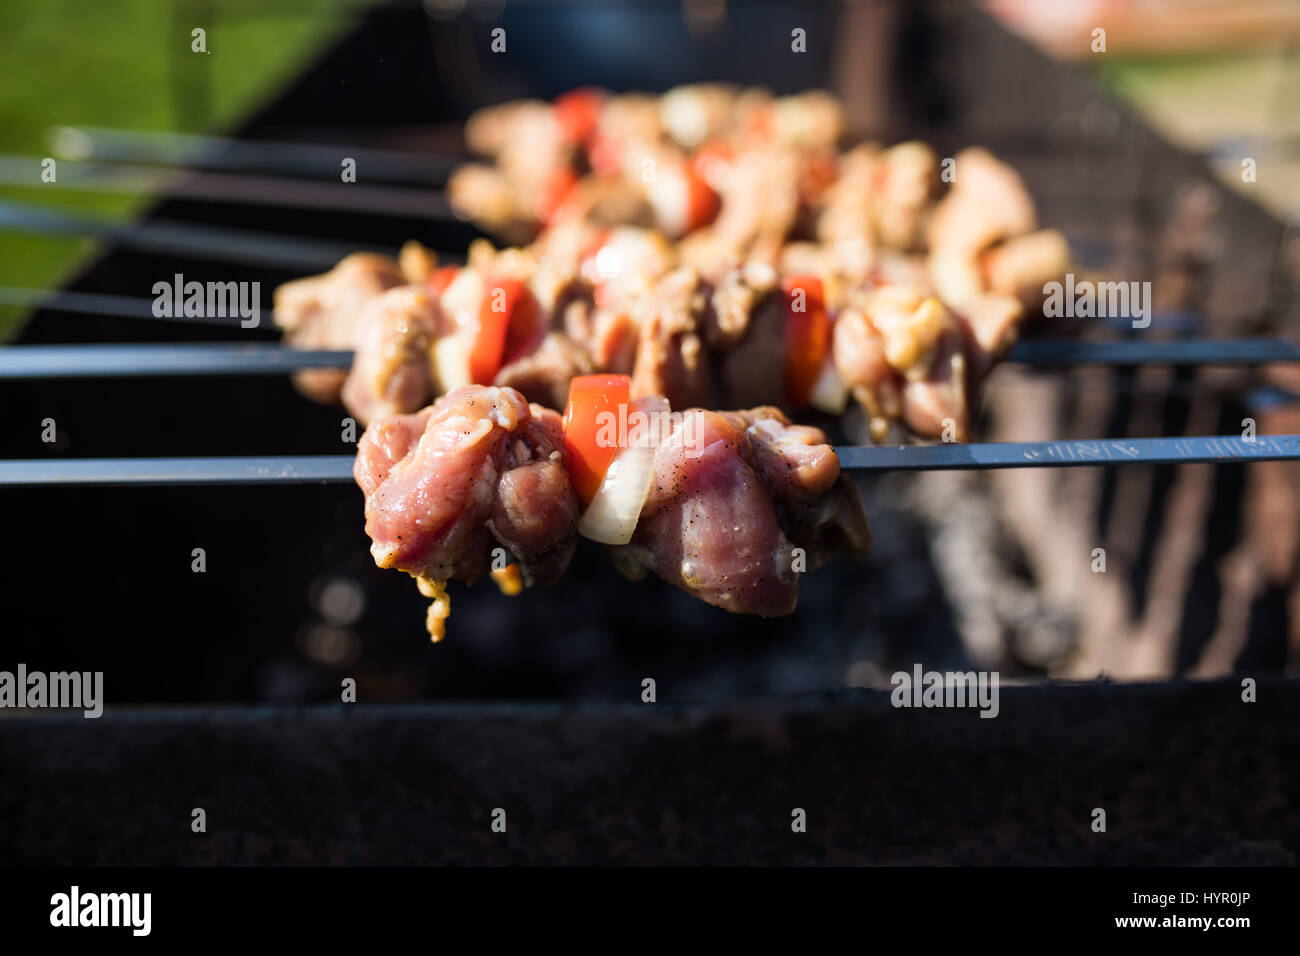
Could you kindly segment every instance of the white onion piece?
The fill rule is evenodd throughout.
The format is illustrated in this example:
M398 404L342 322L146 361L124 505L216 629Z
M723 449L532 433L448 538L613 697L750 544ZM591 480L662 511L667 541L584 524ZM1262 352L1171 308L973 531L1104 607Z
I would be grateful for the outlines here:
M439 338L434 342L432 352L432 369L438 391L445 393L462 386L472 384L470 369L470 357L473 345L473 336L462 330Z
M634 534L640 514L651 489L655 473L655 460L658 443L667 437L669 404L665 397L655 396L636 400L629 407L627 428L629 443L617 451L595 495L580 519L578 529L583 536L604 544L619 545L628 543ZM638 416L645 416L640 431L645 440L633 445L630 439L636 436Z
M832 358L828 353L818 378L811 389L810 404L815 408L829 414L842 414L847 406L848 390L836 369Z

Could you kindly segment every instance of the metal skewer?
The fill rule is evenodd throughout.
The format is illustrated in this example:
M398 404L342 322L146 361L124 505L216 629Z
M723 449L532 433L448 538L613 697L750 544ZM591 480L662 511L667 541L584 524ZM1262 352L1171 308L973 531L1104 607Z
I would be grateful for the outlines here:
M347 182L306 181L297 179L217 172L188 172L136 165L110 165L78 164L65 161L57 170L58 179L43 188L139 195L162 195L216 202L326 209L331 211L396 216L411 219L458 221L441 191ZM0 184L38 188L42 187L40 158L0 154Z
M354 354L348 350L299 350L268 342L242 344L216 343L105 345L17 345L0 350L0 378L57 378L211 374L280 374L308 368L348 368ZM1023 343L1011 351L1008 361L1041 366L1098 364L1117 365L1135 364L1238 365L1300 361L1300 348L1285 342L1262 340L1192 340L1160 343L1089 343L1044 341ZM85 311L88 304L101 313L153 319L150 300L69 292L51 293L0 288L0 303ZM239 327L238 318L180 318L176 320ZM260 319L259 328L274 328L269 311Z
M120 223L93 217L72 214L39 206L0 201L0 230L26 234L109 239L123 247L153 254L194 257L219 262L231 262L273 267L295 272L313 272L331 269L343 257L358 250L353 245L303 237L163 220ZM377 250L392 255L393 250Z
M887 446L842 446L837 449L843 468L861 472L915 471L1051 467L1106 467L1128 464L1146 465L1300 460L1300 435L1257 436L1253 441L1236 436L1082 440L1052 442L996 443ZM0 486L89 485L291 484L351 482L353 455L323 455L317 456L176 458L134 458L19 460L0 462Z
M281 375L307 368L349 368L353 357L352 351L299 350L268 343L202 343L194 344L15 346L0 350L0 379L102 378L180 375ZM227 324L238 326L238 319L226 319Z
M309 143L278 142L167 132L134 130L88 126L53 126L47 131L46 140L55 155L77 162L91 160L103 162L165 165L226 171L243 171L338 178L344 157L356 161L359 177L367 182L402 182L444 185L451 170L465 158L450 156Z

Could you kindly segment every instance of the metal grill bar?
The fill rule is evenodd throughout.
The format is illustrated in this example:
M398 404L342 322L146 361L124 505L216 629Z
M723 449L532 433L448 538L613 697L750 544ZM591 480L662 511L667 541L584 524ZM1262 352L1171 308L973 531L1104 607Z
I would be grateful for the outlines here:
M245 344L204 343L200 345L107 345L17 346L0 350L0 379L94 378L187 375L275 375L307 368L349 368L353 355L352 351L296 350L274 345L253 343Z
M917 445L878 447L845 445L837 449L843 468L868 472L1054 467L1219 463L1300 459L1300 435L1258 436L1253 442L1236 435L1174 438L1079 440L1052 442ZM352 481L353 455L327 456L14 460L0 462L0 486L80 485L298 484Z
M178 316L160 317L153 315L152 300L140 297L70 291L59 291L14 287L0 287L0 306L28 307L62 312L209 325L228 327L239 327L239 319L203 316L199 317ZM92 348L92 346L8 346L2 351L22 355L25 351L35 349ZM259 323L261 328L270 329L272 324L268 319ZM135 348L148 348L151 346L121 346Z
M213 202L250 204L317 209L446 221L456 220L443 193L431 189L308 180L214 172L187 172L143 166L78 164L67 163L59 167L57 184L48 187L76 191L197 199ZM0 154L0 183L16 186L40 184L41 158Z
M1253 440L1232 436L1049 441L1045 442L915 445L879 447L848 446L837 449L843 468L862 472L995 469L1004 468L1105 466L1128 464L1226 463L1236 461L1300 460L1300 435L1258 436Z
M263 141L201 135L86 126L78 127L63 126L50 128L46 138L55 153L75 162L87 160L185 166L227 171L253 171L338 178L343 157L352 158L368 181L395 181L441 185L462 158L320 144Z
M266 342L243 344L209 343L180 344L13 346L0 351L0 378L58 378L206 374L275 374L310 368L348 368L354 354L347 350L298 350ZM1086 343L1047 341L1021 343L1009 354L1008 361L1040 367L1095 364L1122 365L1135 364L1251 364L1300 361L1300 348L1280 341L1232 340L1193 340L1161 343ZM152 318L149 300L115 296L95 296L79 293L54 293L0 288L0 304L15 304L78 310L87 303L116 314ZM191 318L186 321L239 326L238 318ZM259 325L270 327L269 317Z
M188 485L296 484L320 482L340 482L352 480L353 455L328 456L74 459L64 460L29 460L0 462L0 486L64 485L69 486L100 485Z
M328 270L358 248L349 244L249 230L155 220L133 223L116 223L93 217L76 215L20 203L0 202L0 229L17 233L103 239L111 240L123 247L149 253L170 256L191 256L211 261L259 265L305 272ZM378 250L394 255L394 250Z
M1008 360L1041 367L1058 367L1091 364L1126 366L1155 364L1202 365L1249 365L1300 361L1300 346L1280 339L1241 339L1225 340L1192 339L1186 340L1099 343L1063 340L1022 341L1013 347Z

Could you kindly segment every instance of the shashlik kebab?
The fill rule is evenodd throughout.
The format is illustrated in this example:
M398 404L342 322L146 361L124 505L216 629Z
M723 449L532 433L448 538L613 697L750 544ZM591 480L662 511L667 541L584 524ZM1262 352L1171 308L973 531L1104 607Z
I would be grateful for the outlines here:
M632 374L636 397L664 393L676 406L741 407L764 404L841 413L851 397L866 411L877 441L899 420L918 436L965 440L974 389L1015 340L1026 312L1023 301L1064 270L1064 243L1042 233L1003 242L976 272L961 307L949 308L936 293L937 273L922 256L841 244L795 242L780 248L776 261L721 257L706 265L681 264L680 249L655 232L626 226L606 228L576 221L556 224L528 248L497 250L484 240L472 245L465 267L437 267L432 255L410 244L398 262L371 255L354 255L323 276L294 281L277 290L275 312L291 344L305 348L354 348L352 371L324 370L301 373L298 386L320 401L343 401L361 421L417 409L451 388L470 383L508 385L550 408L563 405L570 377L597 370ZM955 190L944 202L966 203Z
M564 401L567 379L590 369L633 373L637 395L662 393L678 404L730 407L761 403L841 412L850 394L864 407L878 441L896 419L921 436L964 440L974 387L1017 334L1027 304L1036 306L1044 282L1066 271L1069 249L1058 232L1035 232L1034 205L1015 172L979 148L958 154L954 186L937 202L937 159L923 143L905 143L886 150L866 144L837 159L832 148L841 131L838 103L822 92L775 100L764 94L718 86L681 87L660 98L579 90L551 104L515 102L475 114L466 131L472 145L498 158L498 174L522 165L573 170L584 154L646 155L646 142L684 150L724 193L715 222L692 221L673 233L694 230L676 245L640 225L625 203L610 208L566 201L551 211L545 230L530 247L497 251L484 241L473 245L466 269L442 268L419 244L407 244L399 262L372 256L351 256L326 275L287 284L277 290L276 315L294 346L357 350L352 374L319 370L299 375L298 386L322 401L342 400L361 419L419 408L435 395L467 382L507 384L554 408ZM636 180L642 187L660 188L659 160L646 158L655 175ZM596 163L589 178L619 178Z
M991 253L999 243L1035 230L1035 206L1016 173L981 149L965 149L944 166L929 145L911 140L888 148L869 142L837 153L844 128L843 110L834 96L819 90L776 99L766 90L718 84L696 84L677 87L660 96L638 93L612 95L593 87L571 91L550 103L534 100L513 101L476 112L467 123L466 139L471 150L492 159L492 165L463 165L448 186L452 207L490 233L513 243L530 240L549 225L577 218L604 226L627 225L655 228L671 238L686 238L680 261L703 268L721 258L775 260L782 245L799 238L849 246L841 258L868 257L875 247L906 252L929 248L936 289L946 304L958 307L982 290L981 266L992 274L992 285L1009 285L1007 273L1044 259L1069 259L1061 235L1045 232L1035 242ZM944 182L951 182L950 201L935 206Z
M649 571L700 599L734 613L779 617L794 612L800 576L839 554L856 558L870 547L870 535L858 495L822 431L793 424L775 407L723 413L694 408L675 414L661 395L633 401L629 376L596 375L574 378L564 418L508 387L463 385L417 413L385 417L369 425L358 446L354 475L365 496L366 529L377 566L409 572L432 603L425 623L434 641L442 639L451 606L446 584L453 579L470 584L487 574L509 595L528 585L555 583L568 567L579 534L606 544L618 570L637 581Z
M842 108L831 95L817 90L779 99L761 89L742 89L721 84L680 86L661 96L638 93L615 95L591 87L574 90L549 103L537 100L513 101L478 111L467 122L465 134L468 148L491 162L463 165L451 175L447 194L454 210L498 238L517 243L529 241L558 218L577 215L603 225L639 225L678 238L713 221L727 201L729 180L750 188L779 177L803 190L806 199L820 190L835 168L835 146L843 131Z

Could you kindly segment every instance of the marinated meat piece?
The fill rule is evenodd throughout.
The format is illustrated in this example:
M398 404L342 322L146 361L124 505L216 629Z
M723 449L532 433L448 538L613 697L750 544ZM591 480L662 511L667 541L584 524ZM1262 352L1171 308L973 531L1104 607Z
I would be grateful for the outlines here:
M932 285L943 302L954 308L962 308L983 293L986 283L979 257L960 248L952 249L939 248L931 251L927 264Z
M361 330L355 357L342 390L342 402L359 421L366 423L385 416L414 412L428 404L434 393L430 348L447 325L435 296L427 287L410 286L394 289L382 294L363 309L357 323Z
M720 213L712 225L694 237L694 262L707 269L711 261L728 256L776 261L781 248L800 220L803 209L799 187L804 171L805 158L794 150L769 148L752 150L741 155L731 164L730 173L722 187Z
M585 352L563 333L549 332L536 350L501 369L494 381L494 385L516 389L530 402L535 402L553 409L563 409L567 401L570 381L576 375L590 374L593 365Z
M292 347L304 349L350 349L355 346L358 333L357 319L366 305L383 292L406 283L406 279L396 262L386 257L372 254L358 253L346 257L327 273L288 282L278 287L274 295L275 323L285 331L284 342ZM337 404L347 372L336 369L314 369L294 373L294 385L314 401Z
M590 242L580 264L582 276L596 287L598 301L603 304L626 303L648 294L656 282L675 267L675 249L658 231L626 227L616 227L601 231L596 241Z
M771 123L773 138L782 145L807 149L835 147L843 133L844 123L843 110L837 98L825 91L813 90L775 100Z
M749 332L754 310L777 289L779 277L776 270L767 263L749 262L743 266L731 269L722 275L713 291L712 307L707 314L706 336L709 347L715 351L725 351L737 345Z
M874 281L881 284L906 284L923 290L928 294L933 294L931 276L924 256L900 253L893 250L881 250L875 260L872 273Z
M705 331L705 312L708 307L709 287L694 270L680 269L671 273L657 284L652 294L635 308L634 314L640 332L632 378L632 398L664 395L674 407L711 404L709 356L703 338Z
M931 363L924 377L904 381L901 394L901 421L918 436L957 442L968 442L970 433L969 384L967 360L962 348L962 334L956 327L945 328L936 346Z
M553 221L559 223L570 221L605 227L625 226L646 229L652 228L656 222L656 209L640 184L612 178L583 178L556 211Z
M968 333L967 352L970 358L969 373L972 383L977 384L983 380L995 363L1005 356L1017 339L1020 325L1024 317L1024 309L1020 301L1012 296L995 293L985 293L976 297L956 313L956 317Z
M923 289L899 285L884 287L868 294L863 301L863 310L882 337L885 360L907 378L914 380L925 377L932 363L936 347L944 330L955 327L952 316L937 299L927 295Z
M1007 296L1013 296L1034 312L1039 312L1043 296L1043 286L1048 282L1060 280L1070 268L1070 252L1065 237L1057 230L1042 230L1033 233L1008 239L985 253L982 262L989 289Z
M968 398L970 383L969 352L979 353L974 327L962 323L921 287L887 286L854 296L854 305L841 314L833 331L832 356L838 375L864 409L874 440L883 441L891 422L899 419L918 436L963 441L969 430ZM979 333L995 338L1005 333L995 312L980 316Z
M826 306L835 312L845 304L845 295L849 290L884 280L880 278L881 269L887 260L891 266L900 258L899 254L883 250L878 251L867 242L860 240L845 240L827 244L796 242L785 245L780 260L780 270L786 274L814 274L823 280Z
M842 311L834 325L832 335L832 357L837 374L862 408L873 440L881 443L888 434L891 424L901 416L901 378L885 358L884 338L863 312L856 307Z
M539 224L528 208L520 203L516 187L504 173L495 167L473 163L460 166L452 174L447 183L448 200L458 215L477 224L482 228L510 242L526 242L536 234Z
M510 241L521 242L531 239L568 199L578 179L575 169L579 147L549 104L538 101L521 101L479 111L467 122L466 140L473 151L492 156L495 165L468 164L457 169L448 182L448 198L456 212Z
M404 243L399 251L398 261L400 270L408 282L414 284L426 283L438 264L437 254L416 240L409 240Z
M785 389L785 338L786 306L784 297L773 288L767 289L760 286L754 290L754 302L744 334L736 344L718 358L718 389L721 394L719 404L725 407L744 407L777 403L783 400Z
M647 144L657 142L663 134L659 97L643 93L625 93L609 100L600 114L592 148L591 165L598 173L611 171L608 164L611 160L616 170L620 161L617 153L626 143L642 143ZM615 153L614 157L602 157L601 150Z
M578 504L565 468L561 422L557 413L527 403L519 393L509 388L467 386L444 396L431 408L415 414L382 419L368 428L359 444L353 475L366 496L366 531L373 541L371 551L378 567L404 570L419 580L422 593L435 599L427 623L434 640L441 638L449 606L444 585L450 578L472 583L490 570L494 548L502 547L517 559L524 584L549 584L560 577L568 565L576 543Z
M494 157L506 149L511 139L517 137L521 124L526 123L530 115L549 114L550 105L540 100L516 100L478 110L470 116L465 126L466 144L473 153Z
M621 572L637 580L648 570L706 602L736 613L781 616L793 612L797 599L797 578L793 558L793 544L780 529L772 497L757 473L740 457L744 434L733 422L718 414L693 409L657 452L655 481L631 543L611 549Z
M1037 226L1033 202L1017 172L982 148L972 147L960 151L955 158L955 178L949 192L935 207L928 229L930 247L936 250L941 249L973 255L1000 240L1032 231Z
M883 162L880 147L872 142L852 148L840 158L838 178L828 189L823 197L816 224L816 236L824 243L859 241L874 247L876 240L874 200L876 185L880 179Z
M910 140L891 147L881 154L874 208L874 222L880 242L885 246L901 250L914 248L921 236L924 217L929 210L937 177L938 165L934 152L928 145Z
M779 409L765 407L727 414L743 423L751 443L748 459L761 469L767 486L775 493L781 526L792 541L806 552L808 571L820 566L837 553L857 557L870 550L871 537L857 490L849 476L841 471L839 460L821 429L793 425Z
M759 471L767 485L782 503L808 502L830 490L841 474L838 457L822 431L814 427L793 425L785 414L775 407L765 406L741 411L720 413L747 433L750 442L745 456Z
M610 549L619 570L637 580L648 570L706 602L736 613L781 616L794 611L798 586L794 547L804 547L808 570L826 560L834 551L857 555L866 551L870 541L861 507L851 483L841 487L838 461L821 433L811 429L789 432L789 421L776 409L762 408L734 414L689 409L655 454L656 476L631 543Z
M657 227L673 238L680 238L714 221L720 207L720 196L694 171L688 158L670 149L647 149L640 155L641 170L653 170L653 175L643 186L654 213L654 221Z
M659 101L659 116L663 131L684 149L694 149L706 141L723 135L731 121L737 95L737 88L726 84L691 84L670 89Z
M640 332L637 322L626 308L614 307L597 310L592 326L587 351L591 358L594 368L620 374L632 374L635 366Z

